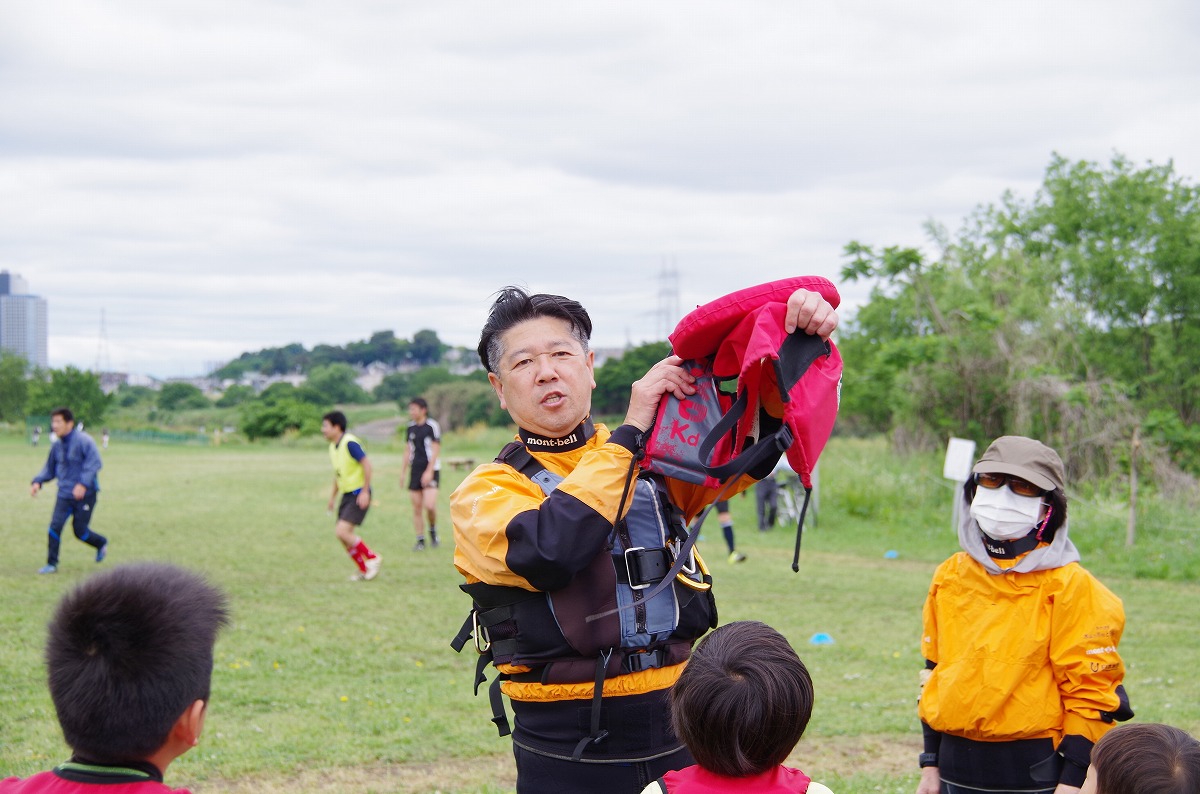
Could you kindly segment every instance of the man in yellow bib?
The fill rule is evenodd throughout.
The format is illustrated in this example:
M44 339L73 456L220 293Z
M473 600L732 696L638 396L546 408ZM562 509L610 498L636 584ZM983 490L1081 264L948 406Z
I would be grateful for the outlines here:
M330 442L329 452L334 471L333 490L327 508L332 513L339 494L341 498L338 508L335 533L360 571L351 577L352 581L372 580L377 576L381 565L381 557L370 550L356 532L364 519L371 503L371 487L372 467L359 439L346 432L347 420L341 411L332 411L323 416L321 430L326 440Z

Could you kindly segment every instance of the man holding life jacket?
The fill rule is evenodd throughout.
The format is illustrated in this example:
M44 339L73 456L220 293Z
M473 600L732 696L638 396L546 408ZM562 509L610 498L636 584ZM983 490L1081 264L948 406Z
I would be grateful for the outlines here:
M694 762L671 729L666 694L682 669L693 641L717 623L710 580L698 556L690 560L669 587L648 600L643 596L666 577L687 523L716 498L715 489L636 471L645 432L653 425L663 395L684 398L695 393L694 380L675 355L660 361L633 385L625 422L612 431L590 419L595 357L589 346L592 320L576 300L509 287L499 292L482 331L478 352L497 396L518 427L517 441L507 446L497 461L479 466L449 497L455 537L455 564L473 601L472 612L454 644L459 650L472 638L480 656L477 687L489 662L501 673L492 687L492 708L502 736L509 732L501 692L510 698L516 719L512 732L519 793L587 791L637 792L663 774ZM835 308L818 293L801 288L789 296L783 326L828 338L838 324ZM744 476L730 493L749 487L754 480Z

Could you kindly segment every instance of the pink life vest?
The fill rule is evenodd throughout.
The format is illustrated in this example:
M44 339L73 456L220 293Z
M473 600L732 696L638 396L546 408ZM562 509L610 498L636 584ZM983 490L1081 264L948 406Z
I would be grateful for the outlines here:
M696 395L682 401L668 393L662 400L655 426L647 435L645 469L716 488L733 474L747 471L742 455L758 445L757 457L770 453L759 444L766 441L759 432L760 408L784 425L773 438L776 444L785 444L789 463L807 488L811 488L811 473L834 425L840 400L842 360L834 344L801 332L787 334L783 328L787 299L800 287L817 292L836 308L841 298L830 280L811 276L785 279L740 290L696 308L680 321L670 336L673 351L698 378ZM719 383L737 378L737 400L720 390Z

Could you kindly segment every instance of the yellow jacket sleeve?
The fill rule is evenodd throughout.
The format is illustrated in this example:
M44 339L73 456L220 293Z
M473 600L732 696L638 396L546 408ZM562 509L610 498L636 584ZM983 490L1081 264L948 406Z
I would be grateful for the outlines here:
M1115 712L1119 704L1116 688L1123 680L1125 667L1118 651L1118 645L1124 629L1124 612L1121 600L1092 575L1078 566L1072 566L1071 575L1063 580L1063 590L1056 596L1055 630L1051 638L1050 655L1064 710L1063 732L1067 735L1080 735L1093 743L1114 726L1101 720L1101 712Z
M607 545L633 460L634 428L619 427L610 437L598 435L587 447L573 452L534 455L547 470L565 477L548 498L537 484L505 464L493 463L478 467L451 496L451 512L456 540L455 565L469 583L478 581L536 591L553 591L566 586Z

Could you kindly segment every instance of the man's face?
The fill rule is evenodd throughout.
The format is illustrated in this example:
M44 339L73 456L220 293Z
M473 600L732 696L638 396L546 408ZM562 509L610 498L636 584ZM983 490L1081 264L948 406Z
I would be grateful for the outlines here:
M507 410L514 422L527 431L551 438L564 437L589 415L592 390L596 387L593 370L594 355L592 351L585 352L566 321L551 317L539 317L516 325L501 334L501 354L494 373L489 373L489 379L500 401L501 407Z
M339 427L330 423L330 421L322 419L321 431L326 440L332 443L334 441L339 437L341 431Z
M410 403L408 407L408 412L411 420L418 423L423 422L426 417L426 410L416 403Z
M51 428L53 433L61 439L71 432L75 425L74 421L70 422L65 421L62 416L57 414L52 416L51 421Z

